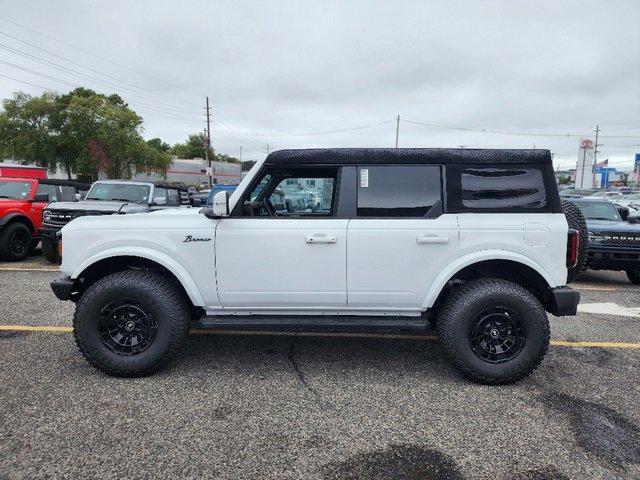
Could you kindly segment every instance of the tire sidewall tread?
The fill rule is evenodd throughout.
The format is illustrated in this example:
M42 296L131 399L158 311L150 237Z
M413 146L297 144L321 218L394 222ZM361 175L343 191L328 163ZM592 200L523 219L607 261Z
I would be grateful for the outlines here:
M537 368L546 354L550 338L550 333L547 315L539 301L528 291L522 287L509 281L498 279L481 279L469 281L451 292L439 310L436 327L440 342L453 363L465 376L478 383L497 385L513 383L527 376ZM515 358L500 364L491 364L480 359L473 353L468 342L468 328L476 313L482 309L497 304L501 304L517 309L527 330L527 337L524 348Z
M75 341L85 359L96 368L110 375L128 377L143 376L154 372L166 365L174 356L188 335L189 327L189 310L183 296L169 279L158 272L147 270L126 270L109 275L99 280L87 289L78 302L73 319L73 329ZM139 301L152 311L158 322L158 332L152 344L143 352L130 356L119 355L106 348L99 338L97 327L98 314L103 307L119 296L127 296Z

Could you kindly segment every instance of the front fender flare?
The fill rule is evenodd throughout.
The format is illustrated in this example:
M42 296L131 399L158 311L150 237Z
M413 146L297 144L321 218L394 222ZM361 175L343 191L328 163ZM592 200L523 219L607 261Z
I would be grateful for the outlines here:
M20 212L12 212L0 218L0 227L6 225L10 222L17 218L19 218L29 225L30 230L33 232L35 231L35 227L33 223L30 218L26 215Z
M99 261L110 258L126 256L143 258L157 263L173 273L181 284L194 306L205 306L205 303L195 281L193 279L187 270L178 262L168 255L159 251L145 247L121 246L104 250L91 256L76 268L70 276L72 279L76 279L89 267Z
M507 250L483 250L469 253L457 259L453 262L437 276L427 293L421 307L424 310L432 307L442 290L450 279L467 266L484 261L491 260L508 260L523 264L531 268L541 275L550 287L557 287L551 276L540 264L519 253Z

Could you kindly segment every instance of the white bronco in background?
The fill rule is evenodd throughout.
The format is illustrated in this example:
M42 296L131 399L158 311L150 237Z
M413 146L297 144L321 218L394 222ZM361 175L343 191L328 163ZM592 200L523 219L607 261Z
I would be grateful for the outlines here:
M211 209L162 211L149 214L76 218L62 229L62 276L50 285L58 298L77 302L73 325L77 345L90 364L112 375L131 376L151 373L167 363L181 345L194 322L201 327L240 326L381 326L386 328L433 327L456 366L472 380L493 384L510 383L527 375L541 362L549 343L548 311L556 315L575 315L579 294L567 286L568 269L577 263L579 233L567 227L553 173L550 153L546 150L397 149L316 149L277 151L255 165L234 193L218 192Z

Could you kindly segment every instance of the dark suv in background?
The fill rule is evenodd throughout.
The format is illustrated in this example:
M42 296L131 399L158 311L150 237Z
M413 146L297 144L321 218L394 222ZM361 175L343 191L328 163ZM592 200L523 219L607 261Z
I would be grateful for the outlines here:
M597 269L625 271L630 281L636 284L640 284L640 224L624 221L615 205L611 202L596 196L570 200L580 208L586 220L588 231L588 249L587 268Z

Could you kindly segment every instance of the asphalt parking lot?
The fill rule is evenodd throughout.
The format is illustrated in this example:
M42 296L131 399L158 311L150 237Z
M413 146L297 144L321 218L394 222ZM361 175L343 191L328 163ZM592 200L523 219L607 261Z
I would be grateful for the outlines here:
M394 335L357 331L348 335L306 332L300 334L231 332L194 333L172 366L150 378L116 379L97 372L82 359L68 331L74 304L56 301L47 284L57 273L38 256L20 264L0 264L0 478L150 478L423 479L585 479L640 478L640 309L640 289L617 272L587 272L574 286L582 292L581 312L577 317L551 318L553 345L542 365L529 379L507 387L482 387L461 379L430 335Z

